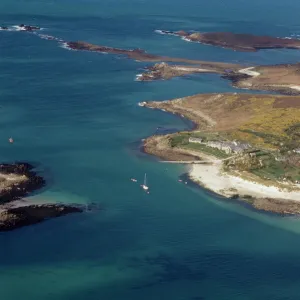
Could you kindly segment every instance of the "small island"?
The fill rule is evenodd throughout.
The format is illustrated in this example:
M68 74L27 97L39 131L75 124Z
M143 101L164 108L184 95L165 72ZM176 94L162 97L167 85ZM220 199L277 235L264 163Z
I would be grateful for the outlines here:
M40 189L45 186L45 180L34 171L34 166L30 164L22 162L0 165L0 231L10 231L25 226L39 223L48 219L65 215L70 213L81 212L84 210L79 205L70 205L46 203L41 203L37 204L31 201L27 201L24 197L35 191Z
M196 32L176 31L156 30L157 33L178 36L185 40L192 42L196 42L209 45L217 46L230 49L237 51L252 52L263 49L300 49L300 40L291 38L284 38L265 36L258 36L250 34L240 34L229 32Z
M107 46L97 45L81 41L71 42L64 42L65 47L72 50L81 51L87 51L101 53L107 53L117 55L121 55L134 60L139 61L160 62L165 61L170 62L174 62L188 64L194 64L199 66L203 66L217 70L222 69L220 70L229 69L236 69L241 67L236 64L227 63L219 62L214 62L198 60L194 60L190 59L155 55L148 53L144 50L139 48L135 49L124 49L111 47Z
M144 140L144 151L169 162L190 164L192 166L189 174L191 179L202 186L218 194L228 198L236 198L245 201L258 209L283 214L300 214L300 97L268 95L238 94L201 94L168 101L158 102L153 101L140 103L141 106L158 109L180 115L192 120L195 124L195 130L164 135L156 135Z

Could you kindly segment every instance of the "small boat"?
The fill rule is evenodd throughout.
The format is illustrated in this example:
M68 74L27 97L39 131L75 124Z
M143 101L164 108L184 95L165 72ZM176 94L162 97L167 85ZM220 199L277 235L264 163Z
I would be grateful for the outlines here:
M9 138L9 143L13 143L14 142L13 138Z
M148 191L149 187L147 185L147 179L146 174L145 172L144 181L144 185L143 183L142 188L146 191Z
M137 179L133 178L131 178L132 183L133 182L137 182Z
M182 182L181 178L180 180L179 178L178 182Z

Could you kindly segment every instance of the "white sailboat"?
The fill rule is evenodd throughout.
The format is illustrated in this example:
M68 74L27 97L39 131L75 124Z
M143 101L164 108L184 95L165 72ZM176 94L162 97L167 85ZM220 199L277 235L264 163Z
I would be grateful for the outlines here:
M147 185L147 179L146 174L145 172L144 181L144 185L143 183L142 188L146 191L148 191L149 187Z

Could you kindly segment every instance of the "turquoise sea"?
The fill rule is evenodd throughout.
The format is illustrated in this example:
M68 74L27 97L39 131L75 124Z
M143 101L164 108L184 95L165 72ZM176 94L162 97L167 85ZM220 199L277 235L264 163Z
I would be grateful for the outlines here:
M136 74L147 65L120 57L84 52L68 51L52 41L43 40L32 34L0 31L0 162L26 160L37 164L39 172L46 177L49 186L32 198L38 201L47 201L88 204L93 202L101 205L103 210L60 218L11 232L0 234L0 300L28 299L33 300L99 300L142 300L166 299L179 300L251 300L255 299L300 300L300 218L285 218L256 212L239 204L224 201L199 188L179 183L177 178L187 170L178 166L163 164L139 151L139 140L154 133L157 126L178 130L189 127L188 123L174 116L136 106L139 101L169 99L197 93L235 91L228 82L214 75L193 76L167 81L144 83L134 81ZM142 48L154 54L231 62L262 64L299 62L300 52L288 50L272 50L253 53L242 53L182 41L177 37L157 35L155 29L175 30L228 31L288 37L300 35L299 11L300 2L295 0L232 0L224 1L185 0L0 0L0 25L32 24L44 27L44 33L68 40L80 40L120 48ZM141 181L146 171L151 189L151 195L144 194L137 184L130 181L132 176ZM7 143L10 136L16 141L13 145Z

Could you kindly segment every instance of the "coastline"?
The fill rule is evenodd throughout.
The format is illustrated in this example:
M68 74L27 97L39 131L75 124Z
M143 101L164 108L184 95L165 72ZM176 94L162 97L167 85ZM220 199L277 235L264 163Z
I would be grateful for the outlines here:
M189 151L178 151L162 149L155 151L147 145L147 141L157 136L153 136L145 140L143 150L147 154L155 156L165 163L172 163L185 164L186 168L186 173L189 179L198 186L219 196L225 200L233 199L249 205L259 211L263 211L283 215L300 215L300 185L298 185L294 191L290 191L287 186L280 188L273 185L265 185L230 174L222 172L221 160L215 160L213 157L203 153L198 157L192 156L196 153ZM202 163L204 161L212 161L210 162ZM159 136L162 138L167 136Z
M143 141L144 146L143 151L151 155L153 155L163 160L167 163L174 163L185 164L187 167L188 178L193 182L201 187L206 189L225 199L235 199L249 205L255 209L282 215L296 215L300 214L300 184L284 182L274 182L257 176L250 172L242 171L227 172L223 171L223 162L229 158L221 159L203 152L180 147L171 147L171 141L174 134L165 134L167 135L155 135L149 137ZM159 102L142 102L142 106L153 109L158 109L191 120L196 126L189 130L176 133L175 134L190 133L196 132L202 129L215 127L217 124L213 124L214 118L210 118L205 112L193 111L188 107L182 105L183 98ZM211 94L215 97L217 94ZM190 99L189 97L184 99Z
M222 172L221 164L202 165L198 164L196 165L192 165L189 174L190 179L197 183L197 182L208 189L222 196L231 198L237 195L240 197L250 196L255 197L270 197L271 194L274 198L298 201L300 202L299 194L300 192L300 186L299 190L289 191L287 189L277 187L273 185L269 185L269 186L257 183L229 173Z

